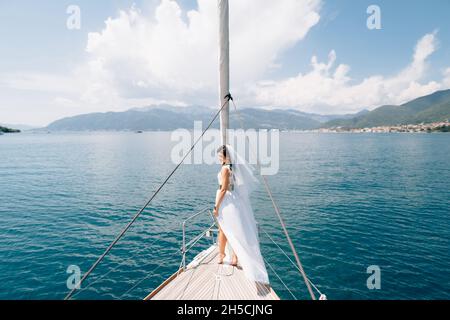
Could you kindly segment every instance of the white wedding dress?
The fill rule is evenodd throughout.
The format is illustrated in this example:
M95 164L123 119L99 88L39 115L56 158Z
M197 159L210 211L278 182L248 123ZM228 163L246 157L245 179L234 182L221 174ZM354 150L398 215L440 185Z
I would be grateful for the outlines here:
M253 187L258 182L251 171L251 167L229 146L227 147L232 163L230 173L230 182L233 186L230 191L227 191L219 209L218 222L227 239L227 251L226 261L231 260L231 252L235 253L246 276L253 281L265 284L269 284L268 275L260 249L258 230L256 222L250 202L249 195ZM221 176L221 172L218 173L218 184L222 185ZM219 194L219 189L216 195L216 201Z

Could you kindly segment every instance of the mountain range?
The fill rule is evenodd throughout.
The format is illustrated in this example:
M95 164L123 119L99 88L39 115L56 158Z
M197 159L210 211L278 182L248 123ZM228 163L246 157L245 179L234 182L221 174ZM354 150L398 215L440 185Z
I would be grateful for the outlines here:
M167 131L182 128L192 129L195 121L201 121L205 127L218 111L214 109L200 106L179 107L175 107L168 105L160 105L141 108L137 108L122 112L95 113L80 115L59 120L52 123L45 129L51 131L108 131L112 130L153 131ZM239 111L239 113L232 110L230 112L230 128L241 128L241 118L245 128L293 130L291 129L305 130L314 129L319 127L327 121L338 119L350 119L355 115L330 115L326 116L315 114L309 114L294 110L269 110L253 108L247 108ZM212 127L217 129L220 121L216 121Z
M307 113L288 109L281 109L269 110L258 108L251 108L241 109L238 114L234 110L230 110L230 123L232 128L240 128L242 118L245 128L293 130L306 130L336 127L355 128L436 122L450 119L450 90L436 92L430 95L419 98L399 106L383 106L371 111L364 110L356 114L338 115L323 115ZM47 126L46 130L53 131L117 131L122 130L141 131L168 131L183 128L192 129L195 121L202 121L205 127L218 110L200 106L178 107L167 105L159 105L132 109L122 112L114 112L85 114L58 120ZM217 128L220 121L216 121L213 127Z
M325 123L322 127L365 128L384 126L390 126L410 124L430 123L450 120L450 90L444 91L439 91L427 96L421 97L399 106L390 105L386 105L364 114L356 116L350 119L336 119Z

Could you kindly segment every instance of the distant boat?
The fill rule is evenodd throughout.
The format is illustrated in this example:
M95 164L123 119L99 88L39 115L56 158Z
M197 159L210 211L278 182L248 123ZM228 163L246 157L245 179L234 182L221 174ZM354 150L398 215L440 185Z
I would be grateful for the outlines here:
M139 134L143 133L143 131L139 130L135 132Z

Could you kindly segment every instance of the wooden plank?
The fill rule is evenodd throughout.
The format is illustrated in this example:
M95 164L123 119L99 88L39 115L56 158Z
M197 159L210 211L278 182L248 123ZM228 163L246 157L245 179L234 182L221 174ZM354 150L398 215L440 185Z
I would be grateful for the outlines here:
M173 275L149 295L144 300L279 300L279 298L270 286L267 286L250 281L245 275L242 268L225 265L217 265L217 259L218 251L216 245L208 250L201 253L193 263L189 264L185 271L179 271Z
M172 280L176 278L179 274L183 272L182 268L181 270L180 268L179 270L167 279L158 287L145 298L143 299L146 300L150 300L165 287L170 283L172 282Z

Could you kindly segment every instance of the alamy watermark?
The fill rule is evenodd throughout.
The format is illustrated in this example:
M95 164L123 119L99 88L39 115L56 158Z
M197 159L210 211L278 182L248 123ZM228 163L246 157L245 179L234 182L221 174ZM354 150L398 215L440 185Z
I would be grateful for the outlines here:
M68 289L71 290L76 289L80 289L81 271L81 269L76 265L71 265L67 267L66 273L70 275L67 279L66 284Z
M236 129L238 130L229 129L227 131L229 144L235 149L238 154L250 164L259 167L261 175L277 175L279 168L279 130L274 130ZM221 132L215 129L208 130L195 148L190 156L186 158L184 164L205 164L210 165L219 164L216 150L221 144ZM171 152L171 159L174 164L179 163L191 149L192 144L200 138L203 132L203 126L201 121L194 122L194 130L180 129L173 131L171 137L171 141L176 143Z
M367 9L367 13L369 16L367 20L367 28L370 30L381 30L382 28L381 13L381 8L377 5L370 5Z
M369 290L380 290L381 288L381 269L380 267L376 265L372 265L367 268L367 274L371 274L368 278L366 283Z
M80 30L81 28L81 10L79 6L75 5L69 5L66 10L66 12L69 16L66 21L66 26L68 30Z

